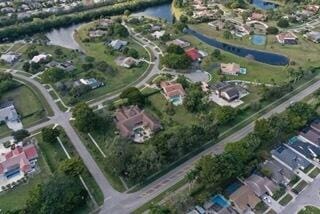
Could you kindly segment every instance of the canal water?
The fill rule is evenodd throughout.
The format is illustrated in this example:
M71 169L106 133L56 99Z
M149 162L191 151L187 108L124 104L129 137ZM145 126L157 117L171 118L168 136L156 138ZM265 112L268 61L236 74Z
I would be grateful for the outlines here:
M279 5L275 3L269 2L262 0L251 0L250 3L254 6L259 9L265 10L272 9L276 9Z
M188 30L187 32L192 35L194 36L203 42L207 43L209 45L222 50L229 52L238 56L249 58L260 62L272 65L283 66L288 64L289 63L289 59L285 56L273 53L260 51L251 49L244 48L224 43L217 40L213 38L208 37L198 32L192 30Z

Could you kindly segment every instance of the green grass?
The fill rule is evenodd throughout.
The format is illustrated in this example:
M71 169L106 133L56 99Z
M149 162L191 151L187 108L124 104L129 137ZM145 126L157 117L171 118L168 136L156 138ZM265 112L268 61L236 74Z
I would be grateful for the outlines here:
M290 181L288 185L291 187L293 186L301 180L301 178L299 176L295 175L295 177Z
M286 188L282 187L281 187L273 194L272 198L277 201L277 200L283 196L286 192Z
M220 41L227 43L249 48L255 49L281 54L287 56L292 60L296 62L295 68L301 66L305 68L311 66L319 66L320 64L317 55L320 50L320 46L316 45L312 42L307 40L300 35L296 35L300 38L299 39L298 45L282 45L277 42L274 35L267 35L267 44L264 46L253 45L250 39L250 35L242 38L226 39L223 36L223 31L217 31L212 27L209 26L205 23L202 24L194 25L191 26L192 28L205 34L205 35L213 37Z
M299 193L307 186L307 182L303 180L301 180L300 183L296 184L298 185L294 187L293 190L298 193Z
M287 205L293 198L290 194L287 194L286 196L279 201L279 204L283 206Z
M320 170L317 166L315 169L311 171L308 175L312 178L316 178L320 173Z
M307 206L305 207L301 210L297 213L299 214L320 214L320 209L316 207L312 206Z
M232 62L240 64L241 67L245 67L247 70L247 74L245 75L234 76L226 75L226 78L229 80L237 79L238 80L244 80L253 82L264 83L274 83L272 82L278 83L282 82L288 78L288 74L284 66L274 66L254 61L241 57L237 56L225 51L221 51L222 55L222 59L217 61L216 60L212 61L209 56L203 59L202 68L212 74L213 80L214 82L220 79L217 72L217 69L212 69L212 65L218 63L232 63ZM181 38L190 42L194 46L209 53L211 53L215 48L211 46L206 44L194 37L189 35L186 35Z
M268 206L262 201L258 203L255 208L254 208L256 213L264 213L268 208Z
M309 173L312 168L313 170L314 165L312 164L310 164L310 165L302 171L306 174L308 174Z
M47 164L45 159L45 155L40 151L40 155L38 160L38 164L40 168L40 173L33 176L28 180L28 183L19 185L14 188L16 189L11 190L0 195L0 209L2 209L2 211L11 211L15 209L22 209L25 205L28 198L28 193L39 184L40 184L46 180L52 175L50 169Z
M170 125L174 122L181 125L193 124L199 121L195 114L193 114L187 111L185 107L182 105L174 107L175 114L171 116L172 115L169 115L165 112L167 101L164 96L160 93L157 93L153 95L148 97L149 102L150 101L151 105L145 108L152 112L160 118L161 118L161 121Z

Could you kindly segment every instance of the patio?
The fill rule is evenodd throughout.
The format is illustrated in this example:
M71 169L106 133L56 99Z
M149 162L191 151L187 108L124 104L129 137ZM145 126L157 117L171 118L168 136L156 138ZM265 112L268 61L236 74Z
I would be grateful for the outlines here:
M147 140L151 138L152 132L150 128L147 128L142 125L137 127L132 131L134 132L133 141L137 143L142 143Z

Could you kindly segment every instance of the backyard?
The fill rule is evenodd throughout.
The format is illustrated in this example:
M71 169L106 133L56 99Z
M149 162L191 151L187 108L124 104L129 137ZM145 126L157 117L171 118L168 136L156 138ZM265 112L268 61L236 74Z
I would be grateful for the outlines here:
M67 157L59 143L57 142L53 144L47 143L42 141L42 137L39 134L34 137L37 139L39 149L38 150L39 155L38 162L40 170L39 174L35 174L28 179L27 183L16 186L13 190L0 194L0 209L5 212L23 208L26 202L29 197L28 193L38 185L48 180L48 179L57 169L59 165L60 161L65 160ZM99 188L86 169L82 176L86 183L91 193L100 206L103 202L103 196ZM63 133L62 134L61 139L68 152L73 156L77 156L76 152ZM92 209L92 203L89 197L87 204L82 207L80 213L85 213Z
M46 114L46 112L40 101L40 100L37 96L31 89L24 85L20 85L18 88L11 90L7 92L1 96L1 100L4 101L8 100L9 101L13 101L16 109L18 113L21 117L24 127L29 127L41 121L45 118ZM0 136L4 136L9 134L12 132L5 126L7 125L0 125Z
M204 34L212 37L224 42L237 45L243 47L248 47L254 49L262 50L270 52L277 53L287 56L292 60L296 62L295 68L301 66L305 68L311 66L315 66L315 67L320 65L317 56L320 50L320 46L316 45L312 42L307 40L300 35L297 35L299 38L297 45L283 45L279 44L276 40L275 35L267 35L267 45L253 45L249 35L242 38L226 39L222 36L224 31L217 31L212 27L205 23L202 24L192 25L191 28L196 30Z

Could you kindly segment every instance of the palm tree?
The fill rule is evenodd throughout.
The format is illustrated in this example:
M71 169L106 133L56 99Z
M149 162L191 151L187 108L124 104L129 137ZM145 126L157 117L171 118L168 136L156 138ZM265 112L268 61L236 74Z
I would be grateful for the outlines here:
M196 180L197 176L197 171L195 170L190 170L186 175L185 177L188 183L189 187L189 193L190 193L195 180Z

